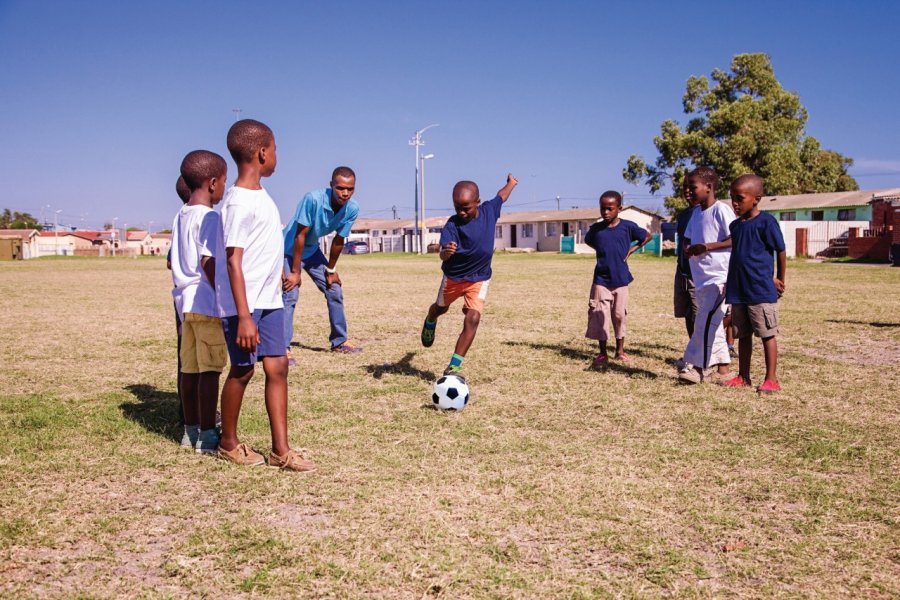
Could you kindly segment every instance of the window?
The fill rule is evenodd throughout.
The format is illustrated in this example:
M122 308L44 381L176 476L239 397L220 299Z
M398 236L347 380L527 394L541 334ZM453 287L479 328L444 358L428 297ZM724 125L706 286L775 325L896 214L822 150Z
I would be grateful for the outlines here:
M796 221L796 212L784 212L780 213L780 220L783 221Z
M546 222L545 225L545 236L557 236L557 223L553 222Z
M522 224L522 238L532 238L534 235L533 224Z
M372 230L371 232L371 236L374 237L379 237L379 230Z
M498 239L502 239L503 235L502 230L502 226L498 225L499 226L496 226L495 234L495 238Z
M855 209L839 209L838 212L838 221L849 221L856 220L856 213Z
M824 219L824 211L818 210L819 211L815 210L811 212L811 220L814 221L823 221Z

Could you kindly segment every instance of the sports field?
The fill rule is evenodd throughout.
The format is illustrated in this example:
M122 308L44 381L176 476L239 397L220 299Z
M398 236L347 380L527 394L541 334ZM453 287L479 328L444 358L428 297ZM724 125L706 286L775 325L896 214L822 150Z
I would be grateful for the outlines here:
M309 449L320 470L311 476L235 466L180 450L175 382L175 336L168 274L161 259L52 259L0 264L0 305L4 319L0 387L0 597L326 597L349 598L840 597L897 598L900 585L900 268L789 262L782 316L780 395L760 398L752 391L678 385L672 365L686 343L682 322L671 318L672 259L634 257L628 342L634 365L612 364L604 373L588 369L593 349L583 336L593 260L589 257L497 255L484 319L464 366L474 400L462 413L446 414L429 409L430 385L446 364L462 322L458 306L439 322L435 346L419 346L420 323L440 281L438 258L373 255L341 258L351 338L366 349L359 356L327 353L327 318L323 296L305 278L297 317L299 365L290 371L292 442ZM244 440L263 451L269 446L260 375L249 387L240 424ZM755 346L753 379L762 379L761 348Z

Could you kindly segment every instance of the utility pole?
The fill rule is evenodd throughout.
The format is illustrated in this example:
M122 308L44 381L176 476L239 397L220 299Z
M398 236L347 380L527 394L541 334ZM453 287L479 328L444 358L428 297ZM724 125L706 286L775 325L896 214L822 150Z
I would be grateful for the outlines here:
M421 157L421 203L422 225L420 229L420 254L426 254L425 239L425 235L427 232L427 221L425 207L425 162L430 159L434 158L434 154L427 154Z
M391 207L391 209L393 213L393 219L396 220L397 220L397 210L398 210L396 205L395 205Z
M239 119L243 109L237 108L233 109L232 110L232 111L235 115L235 121L236 123Z
M414 240L420 237L419 193L420 147L426 143L422 140L422 134L430 128L439 126L439 124L432 124L415 132L413 138L409 141L409 145L415 146L415 196L414 200L415 216ZM424 220L424 215L422 215L420 220ZM413 242L413 251L414 249L415 242Z
M54 254L57 255L59 254L58 241L58 217L61 210L55 210L54 217L54 228L55 250Z
M556 197L557 207L558 212L560 209L560 201L561 199L559 195L557 195Z

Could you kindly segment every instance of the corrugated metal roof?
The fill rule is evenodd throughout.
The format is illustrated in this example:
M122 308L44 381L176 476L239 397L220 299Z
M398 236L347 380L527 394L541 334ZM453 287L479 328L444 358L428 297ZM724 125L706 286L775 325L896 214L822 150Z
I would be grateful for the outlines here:
M864 190L808 194L769 196L763 197L759 204L760 210L769 211L777 211L803 209L853 207L864 207L874 198L884 196L895 196L900 194L900 188L888 188L886 189Z

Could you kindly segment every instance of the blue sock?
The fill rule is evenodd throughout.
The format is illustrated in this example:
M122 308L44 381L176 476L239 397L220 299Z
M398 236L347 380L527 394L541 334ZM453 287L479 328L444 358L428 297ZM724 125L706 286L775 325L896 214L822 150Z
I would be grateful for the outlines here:
M452 367L461 367L464 357L454 353L451 358L449 365Z

